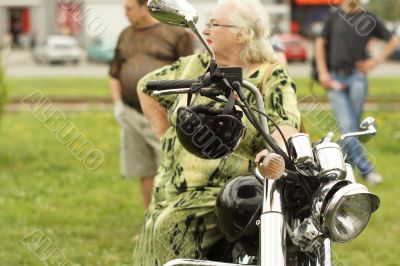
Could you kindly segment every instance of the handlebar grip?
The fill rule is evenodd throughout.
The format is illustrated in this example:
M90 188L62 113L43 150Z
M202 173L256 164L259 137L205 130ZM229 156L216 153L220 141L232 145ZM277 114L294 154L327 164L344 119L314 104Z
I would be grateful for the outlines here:
M154 80L152 81L148 81L146 85L146 89L151 91L158 90L165 90L181 88L190 88L190 86L197 80Z

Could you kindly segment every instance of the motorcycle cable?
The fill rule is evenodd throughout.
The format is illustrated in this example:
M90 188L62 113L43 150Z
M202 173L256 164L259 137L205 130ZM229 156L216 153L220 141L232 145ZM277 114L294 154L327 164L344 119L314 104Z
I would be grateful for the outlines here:
M270 116L263 112L257 110L249 105L247 99L242 90L239 81L236 85L238 88L233 88L238 94L241 100L241 102L235 98L235 105L238 105L242 110L252 125L260 132L262 136L267 142L267 143L271 148L275 152L283 157L287 166L291 169L295 169L295 165L293 163L292 158L288 155L278 146L276 144L274 139L270 138L263 128L259 121L252 112L253 110L259 113L267 118L275 126L282 138L286 148L288 152L289 150L287 141L285 138L283 133L279 127L270 117ZM204 95L202 95L219 102L223 102L226 103L226 101L215 97L211 97ZM223 78L222 81L224 81L224 85L230 89L229 87L231 87L228 81ZM232 85L236 83L236 82L235 81Z
M296 171L285 169L287 176L290 176L295 178L290 180L299 183L301 187L302 187L308 198L311 198L312 190L305 180L300 176L298 174ZM283 132L281 131L279 127L267 114L256 109L251 107L251 111L252 110L259 113L264 116L265 116L272 122L279 132L282 137L285 141L285 145L288 151L288 146L287 142L284 138ZM238 100L236 100L236 105L238 105L243 111L250 122L254 127L256 127L255 122L251 120L253 119L252 118L248 112L247 107L246 109L243 103L242 103ZM227 101L220 99L216 97L209 97L212 99L219 102L224 103ZM261 182L258 178L257 180Z
M291 171L293 170L286 169L287 174L295 177L297 181L301 186L306 194L308 198L311 198L312 193L312 189L310 187L307 182L303 177L298 175L296 171ZM288 143L284 137L283 133L280 129L278 125L271 119L269 115L254 108L250 107L250 109L268 118L268 119L276 128L284 141L287 151L289 151ZM237 100L237 105L242 108L246 115L245 109L247 111L249 111L245 108L243 108L243 104L238 101ZM291 156L290 158L291 162L293 162ZM253 123L251 124L256 127Z
M253 107L251 107L251 110L257 112L257 113L262 115L266 117L276 128L281 136L284 142L286 150L289 151L289 146L287 140L285 138L283 133L280 128L276 123L277 122L273 121L269 115ZM291 160L293 160L293 159L289 153L288 155ZM242 107L241 105L238 106Z
M288 169L287 168L286 173L296 177L297 180L302 187L308 198L311 198L312 193L312 189L310 187L307 182L302 176L298 175L296 171L292 171ZM287 151L289 151L289 146L285 138L283 133L278 125L271 119L269 115L255 108L251 107L250 108L250 109L268 118L268 121L272 121L271 122L276 128L284 141ZM239 107L241 107L243 111L247 109L248 108L243 109L244 105L238 102L240 101L237 101ZM292 164L297 169L291 157L289 157ZM253 123L251 124L257 128ZM291 154L287 155L290 156L290 155Z
M270 135L266 133L258 119L256 118L254 114L251 110L251 108L244 94L240 84L239 82L235 81L232 85L236 92L238 93L239 97L245 106L249 113L252 119L255 123L255 127L261 134L266 141L270 148L278 154L282 156L285 161L286 166L290 169L295 169L295 167L290 157L277 145L275 141Z
M275 141L270 135L266 133L261 124L252 112L249 104L246 97L243 92L240 82L236 80L229 81L227 76L223 73L221 68L218 65L215 60L211 60L209 67L205 74L202 75L198 78L196 83L191 86L188 96L187 104L190 105L191 99L193 94L200 92L202 88L216 84L222 85L225 89L224 95L228 98L233 97L232 93L235 91L238 93L239 97L244 104L246 109L246 111L242 108L246 116L252 124L261 134L271 149L284 158L286 165L292 169L296 169L292 162L292 159L277 145ZM278 131L281 135L287 149L288 151L288 146L282 132Z
M265 140L268 145L267 148L270 152L272 148L272 150L283 157L287 168L296 169L296 168L291 159L276 143L274 139L264 130L260 122L251 111L252 110L241 88L241 84L236 76L229 82L226 75L223 73L216 63L212 60L210 64L209 69L206 73L202 75L193 83L191 83L189 91L187 92L188 96L187 102L188 106L190 106L192 95L202 91L200 90L207 86L212 86L213 84L225 86L225 90L222 91L224 95L228 98L228 92L230 95L234 91L238 92L239 97L244 104L247 111L245 114L249 120L253 125L260 133ZM160 81L147 87L153 87L149 90L158 90L156 89L166 90L165 85L164 88L156 87L160 84L166 83L172 86L171 81ZM177 84L182 83L186 86L186 83L190 80L181 80L180 82L174 81L172 82L175 88ZM285 140L284 136L282 140Z
M284 142L286 150L289 151L289 147L284 135L282 131L278 125L273 121L269 115L256 109L257 108L250 107L252 111L254 111L266 117L276 128L278 132L282 138ZM248 111L245 107L244 104L238 102L237 105L242 108L243 112L245 109L248 113ZM288 156L292 162L292 158L290 154L288 154ZM255 126L254 123L253 124L252 122L253 126Z
M224 83L218 82L215 79L211 81L210 76L203 75L196 80L191 80L179 81L185 85L180 85L180 87L186 87L188 83L194 84L192 83L198 83L193 87L197 86L192 92L191 96L195 96L195 97L199 94L221 103L226 103L227 101L216 97L219 95L223 95L227 98L227 94L225 90L221 90L221 88L210 88L206 90L202 90L202 86L207 85L209 86L213 84L220 85L225 85ZM247 105L242 103L237 99L235 99L235 103L241 108L251 124L261 133L262 137L266 140L270 139L267 134L263 129L259 121L251 111L254 111L266 117L274 124L285 143L286 149L289 150L287 142L283 135L283 133L280 129L278 125L265 113L253 108L249 105L246 97L243 92L239 82L240 91L237 93L243 97L240 98L245 99ZM282 155L285 160L286 166L287 166L285 171L288 178L294 181L299 183L308 197L312 194L312 191L308 185L298 174L296 170L297 169L291 158L289 157L282 151L283 155L279 153L278 154ZM153 88L150 90L161 90L176 86L176 80L172 85L171 81L167 81L159 82L159 80L157 84L153 82L151 86ZM282 150L275 144L274 150L277 149ZM165 88L159 88L161 83ZM165 82L169 85L164 85L163 82ZM204 78L207 78L206 82L204 82ZM219 77L221 82L221 80L224 77ZM295 179L291 179L290 177L295 177ZM187 92L180 92L182 93L188 93ZM271 140L275 143L273 139Z

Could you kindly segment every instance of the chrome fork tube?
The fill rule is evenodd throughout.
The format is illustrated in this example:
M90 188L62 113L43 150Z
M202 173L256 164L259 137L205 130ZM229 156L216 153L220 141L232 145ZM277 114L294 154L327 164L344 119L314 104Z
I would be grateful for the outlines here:
M324 240L324 244L319 248L319 256L321 259L320 264L317 266L331 266L332 264L331 244L331 242L328 238Z
M263 208L261 216L260 241L260 254L261 262L260 266L285 266L286 244L284 224L284 217L280 190L276 185L276 181L268 179L264 179L264 195Z
M331 242L329 239L325 239L323 243L323 245L321 245L315 253L315 255L312 260L311 259L308 265L311 266L332 266L332 261L331 246Z
M260 266L285 266L286 246L286 242L284 224L284 217L280 189L276 187L276 181L268 179L264 179L263 206L262 213L260 218L261 222L260 231ZM255 97L258 110L265 111L263 99L261 93L254 85L247 81L243 81L242 87L250 90ZM269 133L268 122L267 118L260 114L259 115L259 119L265 132Z

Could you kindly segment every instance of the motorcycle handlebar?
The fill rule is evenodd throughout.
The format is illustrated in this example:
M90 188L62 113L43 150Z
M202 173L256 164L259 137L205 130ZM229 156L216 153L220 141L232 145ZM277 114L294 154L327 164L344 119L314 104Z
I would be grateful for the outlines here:
M153 80L146 83L146 89L150 91L158 91L174 89L181 88L190 88L190 86L197 80Z

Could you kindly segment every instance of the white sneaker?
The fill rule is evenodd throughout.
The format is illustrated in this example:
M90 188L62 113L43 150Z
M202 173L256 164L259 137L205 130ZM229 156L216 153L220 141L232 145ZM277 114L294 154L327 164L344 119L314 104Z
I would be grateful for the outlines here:
M366 180L369 184L373 185L382 183L383 181L383 177L375 172L372 172L366 176Z

